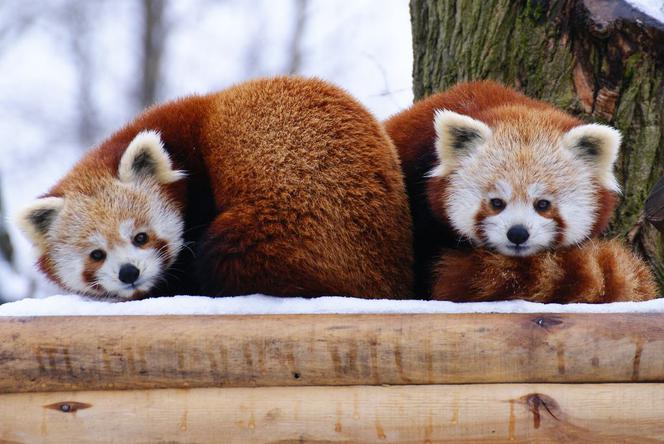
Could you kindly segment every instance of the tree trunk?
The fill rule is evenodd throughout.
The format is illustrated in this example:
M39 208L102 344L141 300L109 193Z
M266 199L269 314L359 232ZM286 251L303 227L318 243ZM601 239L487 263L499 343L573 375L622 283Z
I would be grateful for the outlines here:
M461 81L481 79L495 79L515 87L530 96L548 101L573 114L587 120L607 123L620 129L624 136L621 154L617 164L617 173L624 190L623 199L612 221L609 234L624 236L652 265L661 289L664 289L664 244L659 232L643 218L643 204L652 186L664 173L664 24L640 12L621 0L437 0L411 0L414 59L413 77L415 98L419 99Z
M166 0L142 0L141 5L143 15L142 20L142 33L140 66L141 70L138 88L138 105L139 111L152 105L157 101L161 76L162 61L164 53L167 34L167 26L165 13L167 4Z
M295 0L294 6L295 8L295 22L291 39L288 57L288 62L287 73L290 75L294 75L300 72L302 61L302 46L307 20L307 11L309 4L309 0Z
M13 260L13 250L9 236L5 226L6 214L4 213L4 209L2 200L1 187L0 190L0 261L5 261L11 264ZM2 295L0 295L1 300Z
M13 261L13 248L6 228L5 221L7 217L3 206L2 197L2 189L0 186L0 263L5 262L11 265ZM0 304L6 301L8 295L3 293L7 290L3 289L4 287L0 281Z

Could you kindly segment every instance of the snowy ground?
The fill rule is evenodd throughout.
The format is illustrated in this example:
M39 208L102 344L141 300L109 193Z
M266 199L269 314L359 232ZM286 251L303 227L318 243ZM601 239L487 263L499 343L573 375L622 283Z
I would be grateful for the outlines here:
M523 301L512 301L477 303L458 303L439 301L393 300L368 300L345 297L323 297L310 299L298 298L282 298L258 295L223 298L215 298L192 296L167 297L117 303L90 301L77 296L54 296L43 299L26 299L0 306L0 316L59 316L72 315L81 316L104 315L222 315L279 314L330 314L371 313L375 314L400 313L596 313L664 313L664 299L642 302L634 302L603 304L542 304Z

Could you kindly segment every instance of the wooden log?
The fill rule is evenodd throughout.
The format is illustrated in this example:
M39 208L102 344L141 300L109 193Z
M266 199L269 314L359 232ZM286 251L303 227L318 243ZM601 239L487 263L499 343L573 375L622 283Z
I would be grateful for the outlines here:
M0 395L0 442L54 443L59 442L178 442L271 443L337 442L368 443L397 442L408 443L455 442L492 443L573 442L596 443L651 443L664 441L664 384L498 384L494 385L420 386L377 387L373 386L335 387L212 388L207 389L15 394Z
M153 317L72 317L0 318L0 392L159 388L338 385L423 384L521 382L587 382L664 381L664 314L431 314L412 315L167 316Z

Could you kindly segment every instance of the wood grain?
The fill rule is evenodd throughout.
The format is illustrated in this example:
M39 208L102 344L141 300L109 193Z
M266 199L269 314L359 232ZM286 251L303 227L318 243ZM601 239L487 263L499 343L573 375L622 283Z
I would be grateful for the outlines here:
M645 443L664 442L664 386L660 384L497 384L493 385L419 386L378 387L374 386L334 387L303 387L179 389L126 391L13 394L0 395L0 442L60 443L71 442L96 443L100 442L245 443L304 443L309 442L386 443L390 442L411 443L458 442L477 443L548 443L571 442L598 443Z
M443 314L423 315L166 316L154 317L70 317L0 318L0 392L208 387L480 383L517 382L664 382L664 314L658 314Z

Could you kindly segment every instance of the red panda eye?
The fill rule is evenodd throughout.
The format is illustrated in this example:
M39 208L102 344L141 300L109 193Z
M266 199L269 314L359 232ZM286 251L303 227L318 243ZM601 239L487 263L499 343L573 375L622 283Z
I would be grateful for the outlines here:
M102 261L106 258L106 254L105 251L98 249L94 250L90 253L90 258L94 261L98 262Z
M551 205L551 202L545 199L540 199L542 200L538 200L535 204L536 209L539 211L545 211L549 209Z
M494 198L490 200L490 204L493 209L498 210L502 210L506 205L505 201L501 199L497 198Z
M143 245L147 243L149 239L149 237L146 233L142 232L134 236L133 243L138 246Z

